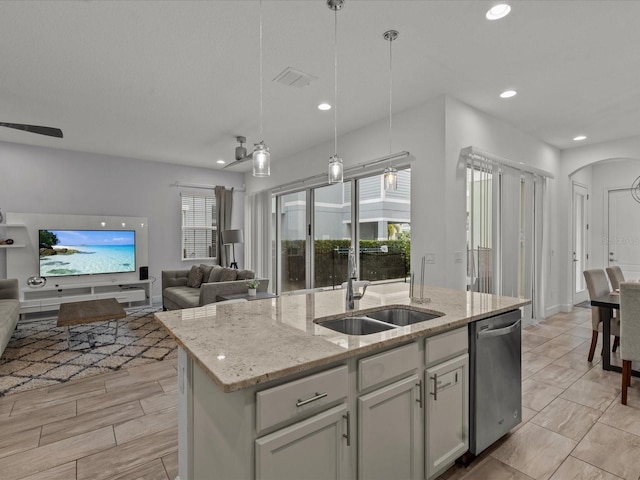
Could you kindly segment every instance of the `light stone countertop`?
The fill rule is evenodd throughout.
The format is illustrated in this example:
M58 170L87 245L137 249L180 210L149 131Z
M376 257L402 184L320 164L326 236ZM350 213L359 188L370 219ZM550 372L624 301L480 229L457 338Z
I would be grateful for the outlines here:
M338 290L298 295L284 295L277 298L221 305L212 304L204 307L155 313L155 317L187 353L224 392L231 392L339 361L350 357L404 343L412 339L428 336L527 305L531 300L498 296L437 287L425 286L425 296L432 299L429 303L410 302L407 283L390 283L369 286L364 297L356 303L356 309L350 314L367 312L394 305L406 306L419 311L445 314L440 317L423 322L370 335L354 336L339 333L316 324L312 320L336 318L345 315L345 290Z

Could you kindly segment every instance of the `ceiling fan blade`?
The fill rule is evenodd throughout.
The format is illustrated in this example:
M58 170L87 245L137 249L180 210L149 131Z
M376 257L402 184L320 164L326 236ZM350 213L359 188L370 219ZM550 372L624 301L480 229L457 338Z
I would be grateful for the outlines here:
M8 123L0 122L0 126L15 129L21 130L32 133L59 138L63 138L63 134L61 130L57 128L42 126Z
M247 161L252 159L252 156L250 155L235 161L231 163L224 166L223 169L227 169L226 168L235 166L243 163Z

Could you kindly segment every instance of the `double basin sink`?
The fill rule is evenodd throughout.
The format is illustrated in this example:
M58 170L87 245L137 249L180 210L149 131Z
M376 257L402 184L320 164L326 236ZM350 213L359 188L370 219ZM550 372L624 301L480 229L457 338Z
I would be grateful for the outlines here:
M314 322L324 327L349 335L366 335L394 329L440 317L443 314L420 312L396 307L394 308L388 308L362 314L351 316L346 316L330 320L316 319Z

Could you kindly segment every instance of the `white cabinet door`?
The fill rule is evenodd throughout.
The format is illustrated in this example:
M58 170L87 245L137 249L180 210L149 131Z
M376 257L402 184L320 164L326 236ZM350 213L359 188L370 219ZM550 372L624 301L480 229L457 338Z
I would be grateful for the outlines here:
M426 397L426 478L430 479L441 473L457 459L468 450L469 431L468 418L469 407L468 402L469 395L468 386L468 355L466 354L427 369L425 373Z
M298 480L303 479L316 480L344 479L348 476L347 457L347 440L344 435L348 434L347 415L347 406L343 404L288 427L279 430L256 440L256 480L272 479L277 480Z
M422 442L421 387L417 374L358 398L358 479L363 480L395 480L418 479L422 473Z

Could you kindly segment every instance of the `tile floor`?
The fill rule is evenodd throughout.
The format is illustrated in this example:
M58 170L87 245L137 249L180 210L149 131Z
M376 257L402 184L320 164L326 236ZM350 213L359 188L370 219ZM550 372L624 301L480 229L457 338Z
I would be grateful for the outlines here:
M453 466L439 480L487 480L570 479L581 480L640 479L640 380L633 380L629 395L629 406L620 406L620 375L613 372L603 372L599 363L589 364L586 360L591 334L590 310L576 307L571 313L554 315L542 324L523 330L523 423L485 452L468 468ZM63 384L0 397L0 479L5 480L139 479L158 480L174 480L177 474L176 360L165 361L76 380Z
M58 385L9 395L0 398L0 480L81 480L115 479L120 480L174 480L177 475L177 410L176 393L177 371L175 358L71 381Z

